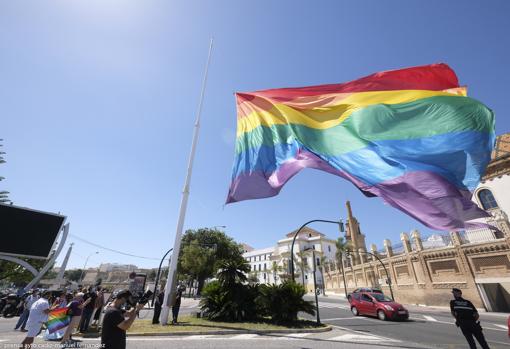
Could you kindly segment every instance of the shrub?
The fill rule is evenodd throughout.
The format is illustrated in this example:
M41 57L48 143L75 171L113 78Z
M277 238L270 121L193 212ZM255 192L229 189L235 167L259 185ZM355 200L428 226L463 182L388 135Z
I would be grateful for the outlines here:
M258 314L256 307L255 299L259 294L258 285L244 285L240 283L235 283L228 286L216 281L210 283L204 288L200 305L205 315L209 320L228 321L240 321L253 320L257 318Z
M306 301L302 298L305 294L305 290L303 286L292 281L286 281L280 285L259 285L259 295L256 299L256 304L261 316L269 316L275 323L288 323L296 321L299 312L304 312L313 315L315 314L315 307L312 302Z

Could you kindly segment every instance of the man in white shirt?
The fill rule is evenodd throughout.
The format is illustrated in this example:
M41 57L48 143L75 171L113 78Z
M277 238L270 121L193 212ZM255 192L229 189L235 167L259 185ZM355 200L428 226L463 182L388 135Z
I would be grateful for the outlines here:
M41 330L42 325L47 321L50 308L48 300L51 295L51 291L44 291L41 298L34 302L30 310L29 316L26 327L27 331L27 335L21 344L22 344L23 348L30 348L34 340Z
M28 319L31 306L39 299L38 290L39 289L34 289L31 294L27 297L24 303L24 309L15 327L15 331L16 330L21 327L21 332L25 332L28 330L25 330L26 324Z

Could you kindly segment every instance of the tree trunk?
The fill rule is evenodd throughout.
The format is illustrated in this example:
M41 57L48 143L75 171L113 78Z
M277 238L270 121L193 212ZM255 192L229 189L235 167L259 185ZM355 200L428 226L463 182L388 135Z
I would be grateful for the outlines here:
M197 296L200 296L205 283L205 278L201 277L199 277L198 280L197 292Z

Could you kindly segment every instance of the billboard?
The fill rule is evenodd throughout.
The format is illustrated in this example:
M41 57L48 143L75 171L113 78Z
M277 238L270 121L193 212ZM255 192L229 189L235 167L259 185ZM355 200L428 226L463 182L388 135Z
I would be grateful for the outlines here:
M1 239L0 248L0 254L44 259L48 258L55 241L64 223L66 217L61 215L43 212L11 205L0 204L0 235Z

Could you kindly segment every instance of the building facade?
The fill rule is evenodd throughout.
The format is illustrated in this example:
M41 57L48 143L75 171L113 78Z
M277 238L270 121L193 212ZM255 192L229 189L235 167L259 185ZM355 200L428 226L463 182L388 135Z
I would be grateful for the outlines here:
M491 161L481 183L475 191L472 200L491 215L483 221L500 230L484 228L462 231L442 233L435 233L427 237L421 237L418 231L401 234L401 241L395 245L389 239L384 240L384 249L379 249L374 244L367 252L364 237L360 230L358 222L353 215L349 204L347 204L348 218L348 226L346 238L349 242L351 252L342 261L326 269L326 287L340 293L344 293L344 284L349 292L358 287L379 287L389 294L392 290L397 300L404 303L446 306L451 296L449 291L453 286L462 289L465 296L477 306L490 311L510 312L510 225L507 214L510 210L510 133L498 137ZM344 273L339 272L343 267Z
M294 246L294 255L295 275L296 281L304 285L308 292L313 292L313 262L316 266L316 273L315 271L316 282L319 288L324 288L324 276L325 267L334 261L336 250L335 240L328 238L323 234L313 229L305 227L296 238ZM290 254L292 241L297 230L287 234L284 238L278 241L275 247L249 251L242 254L251 267L251 275L256 276L259 283L267 284L272 283L279 284L283 281L290 278ZM315 260L312 258L315 254Z
M268 247L270 248L258 249L253 249L244 253L243 256L250 265L250 275L257 278L257 283L268 283L275 282L270 280L270 270L272 266L272 257L274 253L274 247Z

